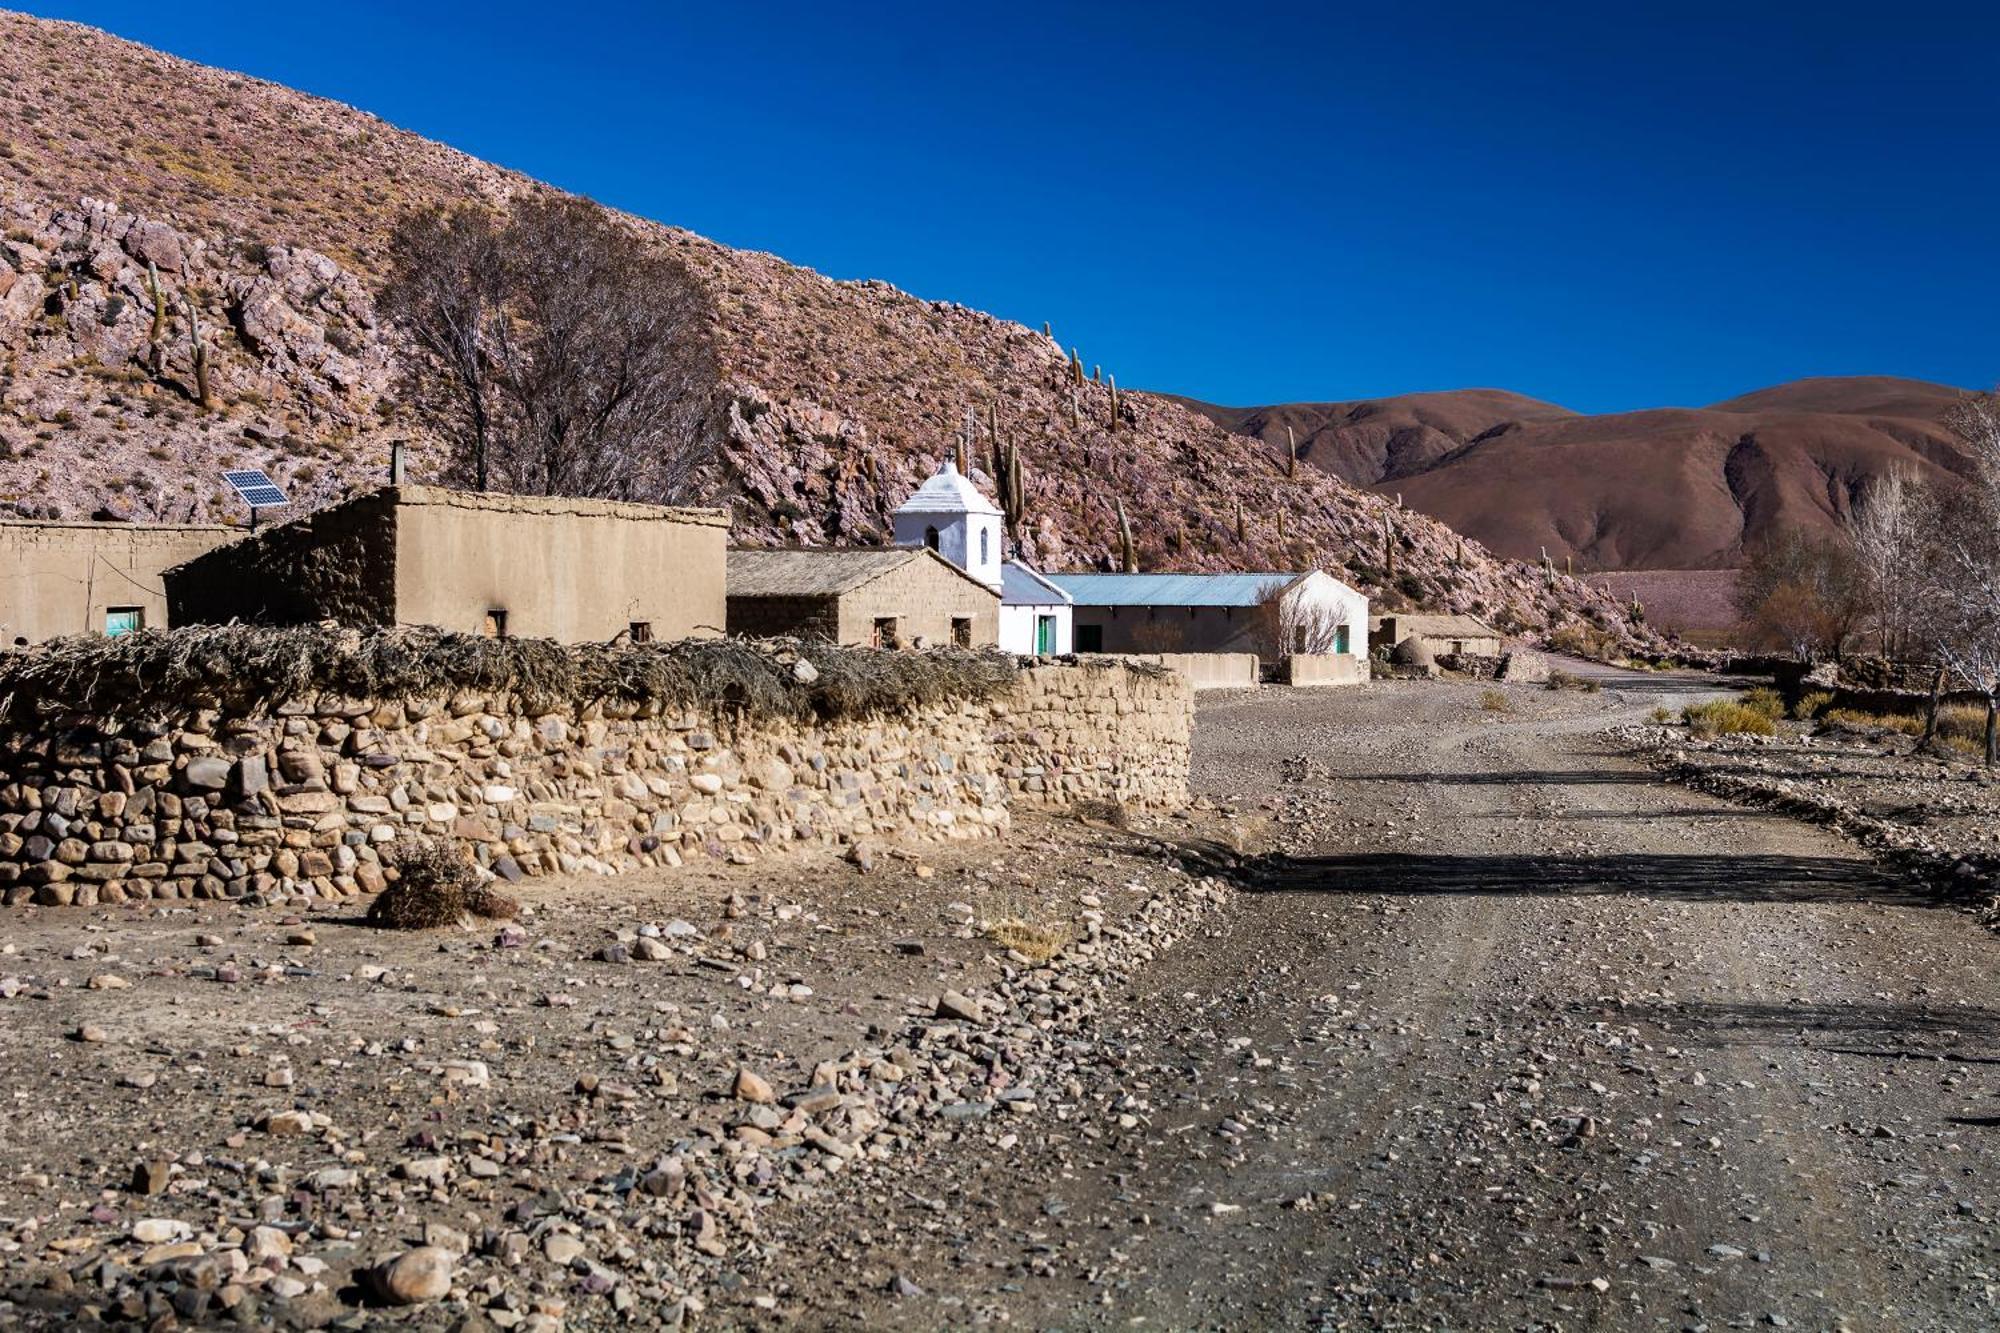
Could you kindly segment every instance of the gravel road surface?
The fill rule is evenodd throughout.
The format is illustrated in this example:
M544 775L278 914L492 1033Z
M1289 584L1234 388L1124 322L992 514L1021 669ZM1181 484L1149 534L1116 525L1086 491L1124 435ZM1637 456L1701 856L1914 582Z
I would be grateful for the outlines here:
M1201 707L1196 782L1272 848L1207 938L1184 940L1150 970L1097 1034L1095 1117L1035 1122L1005 1152L971 1131L897 1176L771 1222L790 1250L788 1305L808 1322L920 1328L1001 1322L1048 1328L1962 1329L1995 1327L2000 1144L2000 943L1971 919L1881 875L1858 849L1821 830L1661 784L1598 734L1713 685L1686 679L1601 673L1603 694L1506 688L1504 709L1483 708L1481 687L1413 683L1216 697Z

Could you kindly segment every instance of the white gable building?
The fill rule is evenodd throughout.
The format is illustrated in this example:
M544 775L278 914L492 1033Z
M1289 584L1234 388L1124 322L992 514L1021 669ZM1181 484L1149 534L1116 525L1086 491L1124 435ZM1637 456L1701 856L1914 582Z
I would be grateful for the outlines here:
M1005 528L1000 510L948 459L893 515L893 532L897 546L928 546L1001 595L999 646L1006 651L1027 655L1063 654L1072 651L1071 601L1068 594L1024 563L1004 558Z

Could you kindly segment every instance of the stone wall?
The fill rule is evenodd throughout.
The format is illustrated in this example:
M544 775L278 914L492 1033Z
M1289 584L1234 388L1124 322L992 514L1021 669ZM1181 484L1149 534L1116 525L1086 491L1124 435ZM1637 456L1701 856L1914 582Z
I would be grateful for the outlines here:
M1092 798L1159 807L1185 801L1193 707L1184 681L1114 663L1030 667L1001 698L913 707L894 716L818 723L737 719L717 712L664 715L642 707L603 705L530 717L473 695L423 704L321 699L281 707L268 717L225 717L206 711L166 723L74 721L61 731L0 738L0 895L6 903L93 904L138 898L343 896L382 888L381 849L407 834L429 833L463 840L481 863L505 878L554 873L606 873L703 857L746 860L800 846L845 847L873 839L984 837L1007 828L1013 807L1060 807Z

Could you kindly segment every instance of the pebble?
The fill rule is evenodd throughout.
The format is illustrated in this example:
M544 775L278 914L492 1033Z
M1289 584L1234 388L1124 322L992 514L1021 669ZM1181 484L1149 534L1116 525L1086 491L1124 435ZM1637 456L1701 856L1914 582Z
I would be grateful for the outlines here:
M444 1248L427 1245L408 1250L382 1265L378 1272L378 1290L383 1299L398 1305L415 1305L439 1300L449 1294L454 1272L454 1257Z

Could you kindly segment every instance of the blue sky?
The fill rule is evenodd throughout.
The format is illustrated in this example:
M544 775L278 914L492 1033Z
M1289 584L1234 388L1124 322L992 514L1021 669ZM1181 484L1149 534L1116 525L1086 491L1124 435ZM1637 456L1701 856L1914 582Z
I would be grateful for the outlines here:
M1999 7L1858 4L984 5L359 3L279 5L153 1L27 7L357 105L400 125L608 203L848 278L873 277L1055 330L1126 384L1240 404L1496 385L1592 411L1701 403L1802 375L1880 372L1982 387L2000 379L2000 170Z

